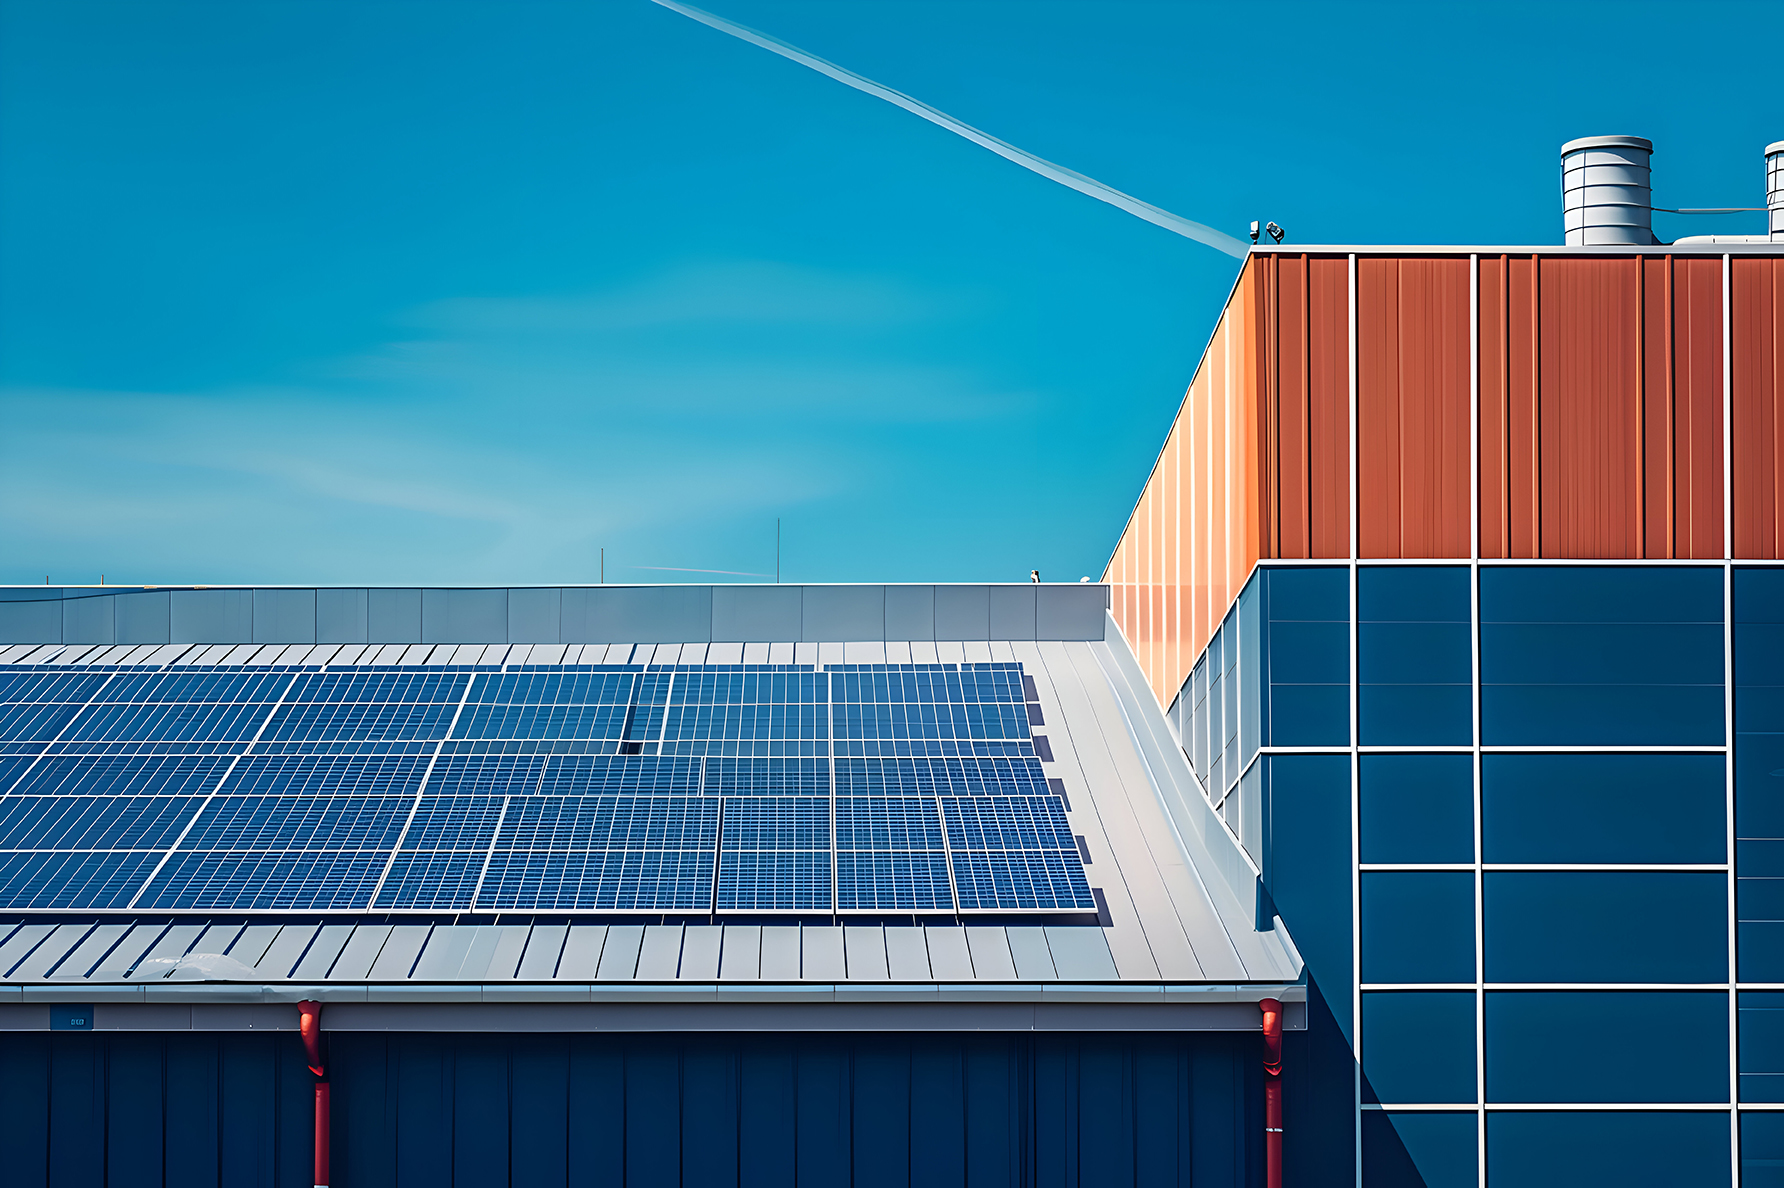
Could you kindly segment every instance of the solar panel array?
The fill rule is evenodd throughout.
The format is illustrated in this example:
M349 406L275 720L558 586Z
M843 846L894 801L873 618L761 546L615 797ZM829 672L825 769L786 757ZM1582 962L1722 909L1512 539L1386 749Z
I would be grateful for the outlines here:
M8 668L0 681L0 910L747 913L1083 912L1096 909L1060 795L1049 786L1030 734L1029 689L1018 663L917 665L592 667Z

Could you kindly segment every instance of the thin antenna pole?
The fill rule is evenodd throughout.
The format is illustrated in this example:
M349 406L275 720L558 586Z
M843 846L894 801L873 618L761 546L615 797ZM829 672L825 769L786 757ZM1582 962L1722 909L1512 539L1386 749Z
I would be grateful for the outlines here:
M600 584L604 584L604 547L601 547L600 552Z
M776 549L775 578L776 584L780 584L780 575L781 535L781 519L777 516L776 525Z

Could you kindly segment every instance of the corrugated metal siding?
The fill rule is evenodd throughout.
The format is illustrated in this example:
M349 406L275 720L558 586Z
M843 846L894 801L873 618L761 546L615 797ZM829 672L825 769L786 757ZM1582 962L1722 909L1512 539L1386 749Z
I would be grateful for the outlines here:
M1535 301L1538 343L1538 486L1540 555L1596 558L1640 555L1639 519L1641 503L1642 379L1636 261L1538 257Z
M1780 483L1780 459L1784 457L1784 331L1784 260L1744 258L1731 261L1733 517L1735 555L1742 558L1773 559L1784 557L1784 483Z
M395 1035L325 1031L332 1090L332 1166L335 1184L542 1188L555 1185L904 1184L1004 1185L1049 1182L1239 1188L1262 1180L1261 1048L1255 1035L1175 1036L752 1037ZM311 1185L310 1084L296 1036L64 1034L0 1037L0 1064L13 1091L0 1145L9 1184L59 1188L122 1182L134 1185L256 1184L282 1188Z
M1478 266L1479 536L1482 558L1718 559L1723 555L1723 257L1709 254L1525 254L1481 255ZM1109 581L1127 584L1116 615L1162 703L1169 704L1256 558L1349 557L1349 257L1269 253L1249 258L1110 566ZM1363 255L1357 257L1359 556L1366 559L1469 557L1469 258L1465 255ZM1784 557L1784 260L1735 255L1731 265L1735 556ZM1182 617L1170 613L1182 585Z
M1674 428L1673 475L1673 557L1719 560L1723 555L1723 482L1722 478L1723 356L1722 261L1712 258L1670 258L1673 320L1672 414Z
M1152 688L1164 700L1174 691L1184 665L1200 650L1265 547L1264 513L1274 502L1265 491L1268 472L1259 443L1266 421L1264 391L1258 380L1260 345L1254 315L1256 277L1249 268L1240 281L1241 295L1228 306L1166 438L1165 447L1144 486L1127 529L1104 575L1115 588L1113 611Z
M1470 549L1468 477L1470 465L1469 263L1465 258L1363 259L1358 261L1359 549L1365 557L1467 557Z

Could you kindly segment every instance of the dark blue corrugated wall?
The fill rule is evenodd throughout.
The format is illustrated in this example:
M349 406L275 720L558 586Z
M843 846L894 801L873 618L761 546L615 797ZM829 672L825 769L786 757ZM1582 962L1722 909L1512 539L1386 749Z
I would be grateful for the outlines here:
M1061 1036L542 1036L333 1033L328 1038L334 1098L334 1188L491 1188L495 1186L827 1186L1184 1185L1248 1188L1262 1183L1260 1043L1251 1035ZM295 1035L14 1033L0 1038L0 1161L8 1185L290 1187L310 1184L310 1087Z

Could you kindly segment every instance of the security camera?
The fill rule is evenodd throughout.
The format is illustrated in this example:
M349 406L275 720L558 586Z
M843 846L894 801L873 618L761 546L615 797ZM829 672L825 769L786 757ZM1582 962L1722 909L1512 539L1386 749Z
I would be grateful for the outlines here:
M1280 244L1285 234L1284 229L1282 228L1273 221L1270 221L1265 228L1266 233L1278 244Z
M1259 221L1253 220L1250 224L1249 232L1251 241L1254 245L1259 239Z

